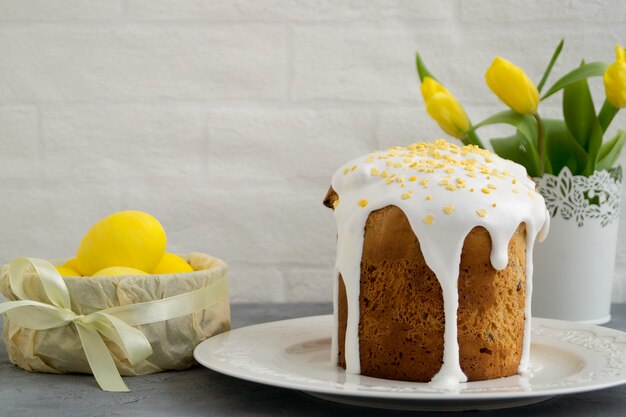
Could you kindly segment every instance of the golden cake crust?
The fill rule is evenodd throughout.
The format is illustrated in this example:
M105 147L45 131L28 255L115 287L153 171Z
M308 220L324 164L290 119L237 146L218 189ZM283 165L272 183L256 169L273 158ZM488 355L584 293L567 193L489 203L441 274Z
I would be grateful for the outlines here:
M366 224L361 265L360 292L359 342L361 374L388 379L428 382L440 370L443 354L444 315L442 291L434 273L427 266L414 233L404 212L395 206L388 206L370 213ZM491 239L486 229L476 226L465 239L461 259L459 281L458 337L461 368L470 381L490 379L517 374L521 356L524 331L526 240L526 229L522 223L508 244L508 266L499 272L490 265ZM340 276L338 299L338 365L345 367L344 349L347 320L347 301L344 283ZM332 207L337 195L331 188L324 201L325 205Z

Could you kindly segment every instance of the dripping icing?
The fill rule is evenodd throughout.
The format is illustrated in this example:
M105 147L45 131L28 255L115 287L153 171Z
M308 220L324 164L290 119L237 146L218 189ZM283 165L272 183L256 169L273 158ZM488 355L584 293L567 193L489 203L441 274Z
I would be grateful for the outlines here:
M343 166L333 175L332 186L341 200L334 210L338 230L336 270L333 290L334 322L331 354L334 362L337 358L338 340L338 278L341 273L345 285L348 311L344 349L347 373L360 374L359 339L358 335L360 276L365 224L371 212L394 204L405 213L419 242L426 263L436 276L442 289L445 317L457 317L458 301L458 277L462 249L465 238L474 227L482 226L489 232L492 241L491 264L497 271L506 268L508 261L508 244L518 226L524 222L527 233L526 264L526 297L523 347L518 371L523 374L528 368L530 344L530 312L532 285L532 252L536 238L542 241L548 229L549 217L542 197L535 192L535 185L522 166L473 146L460 147L440 140L431 143L421 143L379 151L354 159ZM439 387L453 389L467 379L460 367L456 320L445 320L443 365L431 382Z

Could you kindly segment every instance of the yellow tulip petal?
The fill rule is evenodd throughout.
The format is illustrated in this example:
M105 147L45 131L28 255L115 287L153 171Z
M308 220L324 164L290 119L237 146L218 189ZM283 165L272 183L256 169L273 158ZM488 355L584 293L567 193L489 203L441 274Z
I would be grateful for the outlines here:
M64 266L55 266L55 268L61 275L62 276L81 276L80 274L73 270Z
M539 101L539 94L537 88L527 76L523 70L505 59L497 56L486 72L485 77L486 82L490 89L508 106L520 114L531 114L536 112Z
M439 125L445 132L454 137L459 138L463 137L464 132L468 130L470 126L469 120L465 112L460 104L452 94L441 93L437 93L430 98L426 103L426 109L428 113Z
M611 104L617 108L622 108L626 107L626 53L620 45L617 45L616 50L616 62L608 66L603 77L606 97Z
M108 216L97 222L87 233L83 238L79 246L76 259L79 269L83 274L90 275L99 270L112 266L121 266L135 268L144 271L152 271L160 261L165 253L166 243L166 235L159 221L147 213L137 211L122 211Z
M421 91L426 105L426 109L429 114L439 125L445 132L454 137L461 139L470 126L470 122L464 110L456 98L442 85L437 81L430 77L425 77L421 85Z
M429 77L425 77L420 87L421 92L425 102L427 102L437 93L441 93L441 92L452 95L445 87L433 78Z
M181 257L177 255L169 253L166 253L160 262L154 270L152 274L163 274L180 273L193 272L193 269L190 264Z
M620 44L617 44L616 47L616 62L622 62L622 63L626 62L626 49L622 48Z
M147 273L141 270L134 268L119 266L113 266L111 267L104 268L94 273L93 276L127 276L144 275L148 275Z

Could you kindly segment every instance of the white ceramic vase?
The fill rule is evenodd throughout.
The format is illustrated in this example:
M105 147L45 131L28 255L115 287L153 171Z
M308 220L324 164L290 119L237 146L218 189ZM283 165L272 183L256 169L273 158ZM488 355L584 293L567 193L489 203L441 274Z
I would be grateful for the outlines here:
M566 166L557 176L548 174L536 179L539 192L543 195L551 217L550 231L545 241L535 245L532 306L532 316L599 324L610 321L611 292L614 273L622 176L621 166L607 171L597 171L590 177L573 175Z

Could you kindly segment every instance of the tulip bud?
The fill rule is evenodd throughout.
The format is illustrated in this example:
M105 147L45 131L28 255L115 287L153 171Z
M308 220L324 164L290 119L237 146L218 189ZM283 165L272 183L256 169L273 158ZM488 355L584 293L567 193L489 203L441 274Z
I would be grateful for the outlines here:
M619 45L616 46L616 62L608 66L604 75L604 82L606 98L615 108L622 108L626 107L626 51Z
M491 65L485 74L486 82L491 90L508 106L520 114L532 114L536 112L539 101L539 93L537 88L527 76L523 70L510 62L500 57L496 57Z
M421 91L426 105L426 109L428 113L438 124L445 132L454 137L461 139L470 127L470 122L464 110L456 98L444 87L438 82L430 77L425 77L421 86Z

